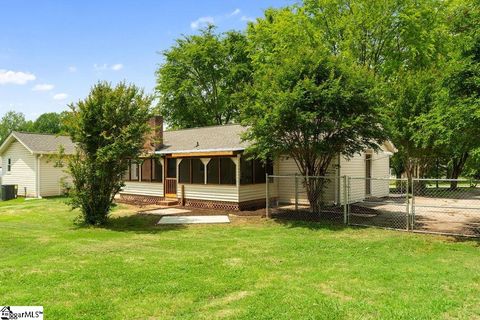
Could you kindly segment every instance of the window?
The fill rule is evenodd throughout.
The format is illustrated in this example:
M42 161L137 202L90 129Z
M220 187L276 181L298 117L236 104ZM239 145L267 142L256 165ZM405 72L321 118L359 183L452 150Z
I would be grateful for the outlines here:
M236 184L236 166L231 158L212 158L207 166L207 183L212 184Z
M256 159L252 160L247 160L241 157L241 184L258 184L266 182L266 173L273 174L273 163L271 160L267 160L266 163Z
M190 159L182 159L179 165L179 183L185 183L204 184L205 167L203 163L200 159L196 158Z
M11 158L8 158L7 161L7 172L11 172Z

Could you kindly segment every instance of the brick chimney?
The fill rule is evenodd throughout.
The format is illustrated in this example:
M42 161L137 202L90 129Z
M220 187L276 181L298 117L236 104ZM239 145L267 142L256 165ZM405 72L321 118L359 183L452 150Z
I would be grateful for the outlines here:
M151 128L151 132L147 136L145 140L144 148L145 152L150 153L154 152L162 146L163 142L163 116L154 116L148 120L148 124Z

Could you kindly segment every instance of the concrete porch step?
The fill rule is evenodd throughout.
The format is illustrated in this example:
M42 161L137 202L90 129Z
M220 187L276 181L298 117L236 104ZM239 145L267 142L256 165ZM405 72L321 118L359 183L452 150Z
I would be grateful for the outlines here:
M176 199L164 199L166 200L162 200L158 202L159 205L164 206L170 207L171 206L175 206L179 204L178 200Z

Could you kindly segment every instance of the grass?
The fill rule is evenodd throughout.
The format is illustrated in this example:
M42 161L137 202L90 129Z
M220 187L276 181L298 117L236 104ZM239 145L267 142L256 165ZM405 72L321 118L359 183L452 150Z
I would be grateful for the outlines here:
M480 247L478 242L374 229L345 228L319 224L269 221L259 218L233 218L230 225L183 226L155 227L158 217L135 215L129 207L121 206L115 212L112 221L106 228L88 228L75 226L72 222L77 214L66 207L61 199L18 201L0 203L0 305L43 305L46 319L302 319L480 319Z

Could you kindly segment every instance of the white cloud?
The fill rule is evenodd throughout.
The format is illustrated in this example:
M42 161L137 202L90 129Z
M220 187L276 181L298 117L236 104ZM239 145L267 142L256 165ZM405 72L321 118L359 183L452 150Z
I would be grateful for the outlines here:
M229 14L229 16L234 16L240 14L241 10L238 8L237 7L234 11Z
M210 24L214 24L215 23L215 19L213 17L209 16L203 16L205 17L201 17L196 20L191 22L190 25L191 28L195 30L195 29L199 29L199 28Z
M49 91L53 89L54 89L54 85L50 84L37 84L31 89L34 91Z
M35 75L31 73L19 72L8 70L6 70L0 69L0 85L7 84L12 84L23 85L27 83L28 81L32 81L36 79Z
M59 94L55 94L53 97L53 99L58 101L65 100L68 96L68 94L64 93L57 93Z
M73 73L77 71L77 67L75 66L69 66L68 69L68 71Z
M106 64L98 65L100 64L94 64L94 69L97 71L102 71L107 69L108 67L108 65Z
M242 21L249 22L254 22L255 20L254 18L246 16L243 16L239 19Z
M111 66L111 69L115 71L119 71L119 70L123 69L123 64L115 64Z

